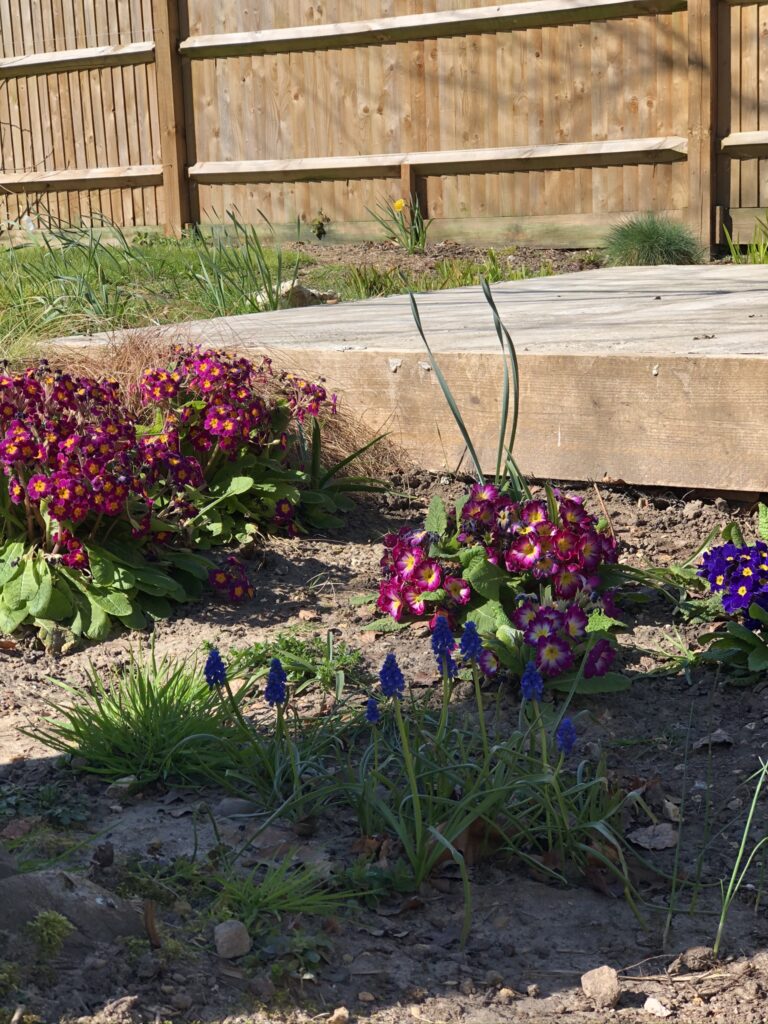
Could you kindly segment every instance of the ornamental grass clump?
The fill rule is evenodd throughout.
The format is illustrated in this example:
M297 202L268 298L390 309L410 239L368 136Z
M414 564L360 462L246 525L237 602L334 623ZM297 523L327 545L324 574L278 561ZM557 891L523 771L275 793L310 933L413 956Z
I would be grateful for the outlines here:
M679 265L702 263L703 255L701 246L686 225L654 213L644 213L633 217L613 227L607 236L605 244L608 264L614 266Z

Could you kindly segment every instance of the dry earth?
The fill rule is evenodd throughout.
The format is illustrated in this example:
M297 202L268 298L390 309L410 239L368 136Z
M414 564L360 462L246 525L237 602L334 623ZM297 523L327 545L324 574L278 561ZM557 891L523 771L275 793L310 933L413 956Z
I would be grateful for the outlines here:
M646 799L661 821L670 820L685 797L679 873L689 878L709 836L702 862L703 887L695 913L673 912L666 945L663 938L673 870L671 851L643 852L650 867L637 874L644 901L638 919L620 895L587 887L559 888L536 879L520 866L488 860L473 867L474 926L466 949L460 948L462 889L455 878L441 878L416 900L388 902L315 924L285 920L281 932L313 935L320 961L272 983L267 953L228 963L214 956L210 925L191 924L189 908L178 902L156 904L163 947L153 950L137 911L136 892L125 905L119 900L130 864L157 869L196 851L200 858L217 842L210 822L195 812L203 800L211 807L221 841L236 845L252 826L215 792L155 791L120 802L95 778L74 773L17 730L42 716L54 691L49 676L82 686L89 664L109 670L147 639L125 636L55 661L29 641L0 654L0 839L23 865L49 869L42 896L29 892L28 876L0 873L0 961L24 961L23 923L41 898L63 909L79 905L78 931L66 942L63 954L24 987L25 1012L46 1022L78 1020L84 1024L155 1022L297 1022L346 1019L337 1008L348 1007L350 1019L380 1024L461 1022L465 1024L651 1022L657 1018L643 1006L653 996L673 1023L760 1024L768 1019L768 920L755 888L745 888L731 911L725 962L696 971L667 972L678 953L712 944L719 910L719 882L730 873L750 797L747 781L768 745L768 690L761 683L743 689L711 669L680 670L659 652L674 652L676 641L692 642L701 627L671 620L669 605L655 599L627 616L631 627L622 637L625 669L635 680L629 693L583 700L578 755L594 760L602 750L618 786L646 786ZM432 489L455 490L456 482L404 475L396 483L402 495L358 511L343 539L271 540L263 566L253 565L257 599L243 610L205 602L157 626L156 652L187 657L205 641L215 641L224 652L288 629L324 635L328 628L361 651L372 672L393 644L393 638L361 631L367 611L350 606L349 597L375 588L383 532L422 517ZM603 488L601 494L628 561L661 565L686 558L713 526L735 517L747 521L751 510L690 496ZM320 818L312 836L298 836L281 822L258 839L258 854L298 848L300 860L323 865L349 859L356 836L354 820ZM414 686L434 686L433 661L423 625L396 637L398 657ZM596 1010L580 989L580 975L605 963L620 970L622 994L618 1009ZM45 785L59 787L60 804L78 809L87 819L52 829L27 809ZM502 712L513 714L518 698L510 686L500 696ZM727 732L727 742L693 746L718 728ZM755 822L758 837L767 831L763 801ZM15 996L0 1019L5 1024L17 1006ZM586 499L599 512L594 491ZM126 928L134 939L116 938ZM263 941L279 946L272 932Z

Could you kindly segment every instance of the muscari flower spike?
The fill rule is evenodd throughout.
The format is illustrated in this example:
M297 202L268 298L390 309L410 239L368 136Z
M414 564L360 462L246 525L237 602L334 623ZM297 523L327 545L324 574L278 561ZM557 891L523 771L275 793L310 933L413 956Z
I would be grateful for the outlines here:
M543 678L536 666L534 662L530 661L526 666L522 674L521 681L521 688L524 699L531 701L541 701L543 696L544 688Z
M287 699L287 677L284 669L279 659L274 657L271 662L264 694L265 699L271 706L284 705Z
M210 689L220 688L226 684L227 680L227 671L226 666L217 648L213 647L209 652L204 669L204 677Z
M577 733L574 725L571 719L567 717L560 722L555 734L556 743L558 748L564 756L569 756L574 748L577 738Z
M373 725L378 723L381 719L381 711L377 700L373 697L368 699L366 706L365 717L367 722Z
M461 656L465 662L478 662L483 651L483 645L474 622L468 620L464 627L463 633L460 642L460 652Z
M432 647L440 672L447 672L450 678L457 673L457 668L451 653L456 647L456 643L449 625L444 616L438 616L433 629L431 640Z
M382 692L385 698L395 697L399 699L403 696L405 688L405 681L401 670L394 654L390 653L386 657L379 674L379 678Z

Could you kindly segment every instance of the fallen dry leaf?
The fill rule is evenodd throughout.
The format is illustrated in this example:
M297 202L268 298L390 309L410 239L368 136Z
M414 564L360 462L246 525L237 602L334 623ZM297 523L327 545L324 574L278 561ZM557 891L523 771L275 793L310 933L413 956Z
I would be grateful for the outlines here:
M691 745L693 750L698 750L709 745L733 745L733 740L725 730L718 729L707 736L701 738Z
M664 812L670 821L676 823L680 821L680 809L679 805L668 799L663 800L663 806Z
M0 838L4 839L13 840L21 838L27 835L41 820L39 817L30 817L28 818L17 818L10 821L0 832Z
M627 835L627 839L634 844L648 850L662 850L674 848L677 844L679 836L678 832L669 821L637 829Z
M466 865L470 866L491 855L504 845L506 838L500 829L482 819L478 818L453 840L452 846L463 856ZM444 863L453 859L450 851L446 849L436 861L436 865ZM443 827L439 825L438 832Z

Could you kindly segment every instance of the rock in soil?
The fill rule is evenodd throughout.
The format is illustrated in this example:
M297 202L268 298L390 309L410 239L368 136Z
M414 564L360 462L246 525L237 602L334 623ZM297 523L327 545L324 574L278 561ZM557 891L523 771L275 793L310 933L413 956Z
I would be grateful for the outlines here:
M711 968L714 963L714 955L712 947L697 946L689 949L680 954L669 966L668 972L671 976L683 973L695 973L705 971Z
M658 1018L666 1018L672 1016L673 1011L660 1002L656 997L648 997L644 1003L643 1010L647 1013Z
M237 920L230 920L217 925L214 931L214 939L218 956L224 959L233 959L246 955L252 949L252 940L244 924Z
M348 1024L350 1017L350 1011L345 1007L338 1007L332 1014L328 1020L327 1024Z
M611 1009L617 1006L621 996L621 988L616 970L606 965L587 972L581 978L581 984L583 992L591 1001L596 1009Z
M96 942L111 942L119 937L143 935L144 931L140 915L130 904L90 881L61 870L49 870L10 876L0 880L0 930L16 934L41 911L55 911L67 918L76 929L64 940L65 948L93 947Z

